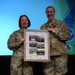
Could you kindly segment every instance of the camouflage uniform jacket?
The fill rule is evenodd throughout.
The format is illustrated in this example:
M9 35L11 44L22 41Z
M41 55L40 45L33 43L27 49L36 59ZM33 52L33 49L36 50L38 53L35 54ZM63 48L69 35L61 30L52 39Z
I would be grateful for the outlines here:
M41 26L42 31L43 30L47 30L49 28L54 28L55 29L55 33L50 32L50 49L51 53L50 51L51 55L52 56L64 54L68 54L68 49L66 45L65 41L70 39L70 31L67 26L64 22L59 21L55 20L57 21L55 23L51 25L50 23L49 25L49 22L46 23Z
M24 36L24 32L21 28L20 30L18 30L12 33L9 38L7 44L8 44L8 48L11 50L13 50L13 56L18 56L22 56L23 50L24 50L23 45L24 44L20 44L21 37L22 39ZM21 54L21 55L20 55L20 54Z

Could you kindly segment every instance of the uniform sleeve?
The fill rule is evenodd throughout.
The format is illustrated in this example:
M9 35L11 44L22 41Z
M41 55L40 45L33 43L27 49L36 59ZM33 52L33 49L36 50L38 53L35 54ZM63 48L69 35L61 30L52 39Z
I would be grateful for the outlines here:
M18 47L19 49L19 45L20 47L19 41L16 40L17 36L15 32L13 33L9 36L9 38L7 44L8 48L11 50L17 50Z
M45 25L42 25L40 28L40 30L46 30Z
M60 40L66 41L70 39L70 31L67 25L63 22L58 29L55 29L55 33Z

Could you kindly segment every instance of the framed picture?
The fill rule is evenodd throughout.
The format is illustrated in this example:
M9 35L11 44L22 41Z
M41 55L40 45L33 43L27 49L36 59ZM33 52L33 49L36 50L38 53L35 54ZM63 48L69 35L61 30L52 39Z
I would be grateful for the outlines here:
M24 30L24 36L25 40L24 45L24 61L38 61L36 62L41 61L39 62L47 61L45 62L50 61L50 42L49 44L50 40L50 37L49 39L50 35L49 32L48 32L45 30Z

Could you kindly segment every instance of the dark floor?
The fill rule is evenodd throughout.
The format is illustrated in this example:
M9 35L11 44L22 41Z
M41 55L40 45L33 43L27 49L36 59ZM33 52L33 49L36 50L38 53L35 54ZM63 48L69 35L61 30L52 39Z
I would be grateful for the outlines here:
M10 75L10 60L11 56L0 56L0 75ZM68 64L68 71L66 75L75 75L75 55L69 55ZM34 63L35 66L34 67L33 72L34 70L34 75L43 75L42 68L42 67L41 63Z

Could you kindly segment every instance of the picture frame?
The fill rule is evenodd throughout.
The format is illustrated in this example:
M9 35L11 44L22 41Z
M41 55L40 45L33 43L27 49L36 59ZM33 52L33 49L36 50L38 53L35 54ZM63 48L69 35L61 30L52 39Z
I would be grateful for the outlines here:
M50 33L46 30L26 30L28 29L24 30L24 36L25 40L24 45L24 61L33 61L38 62L38 61L42 62L46 61L44 62L49 62L50 60Z

